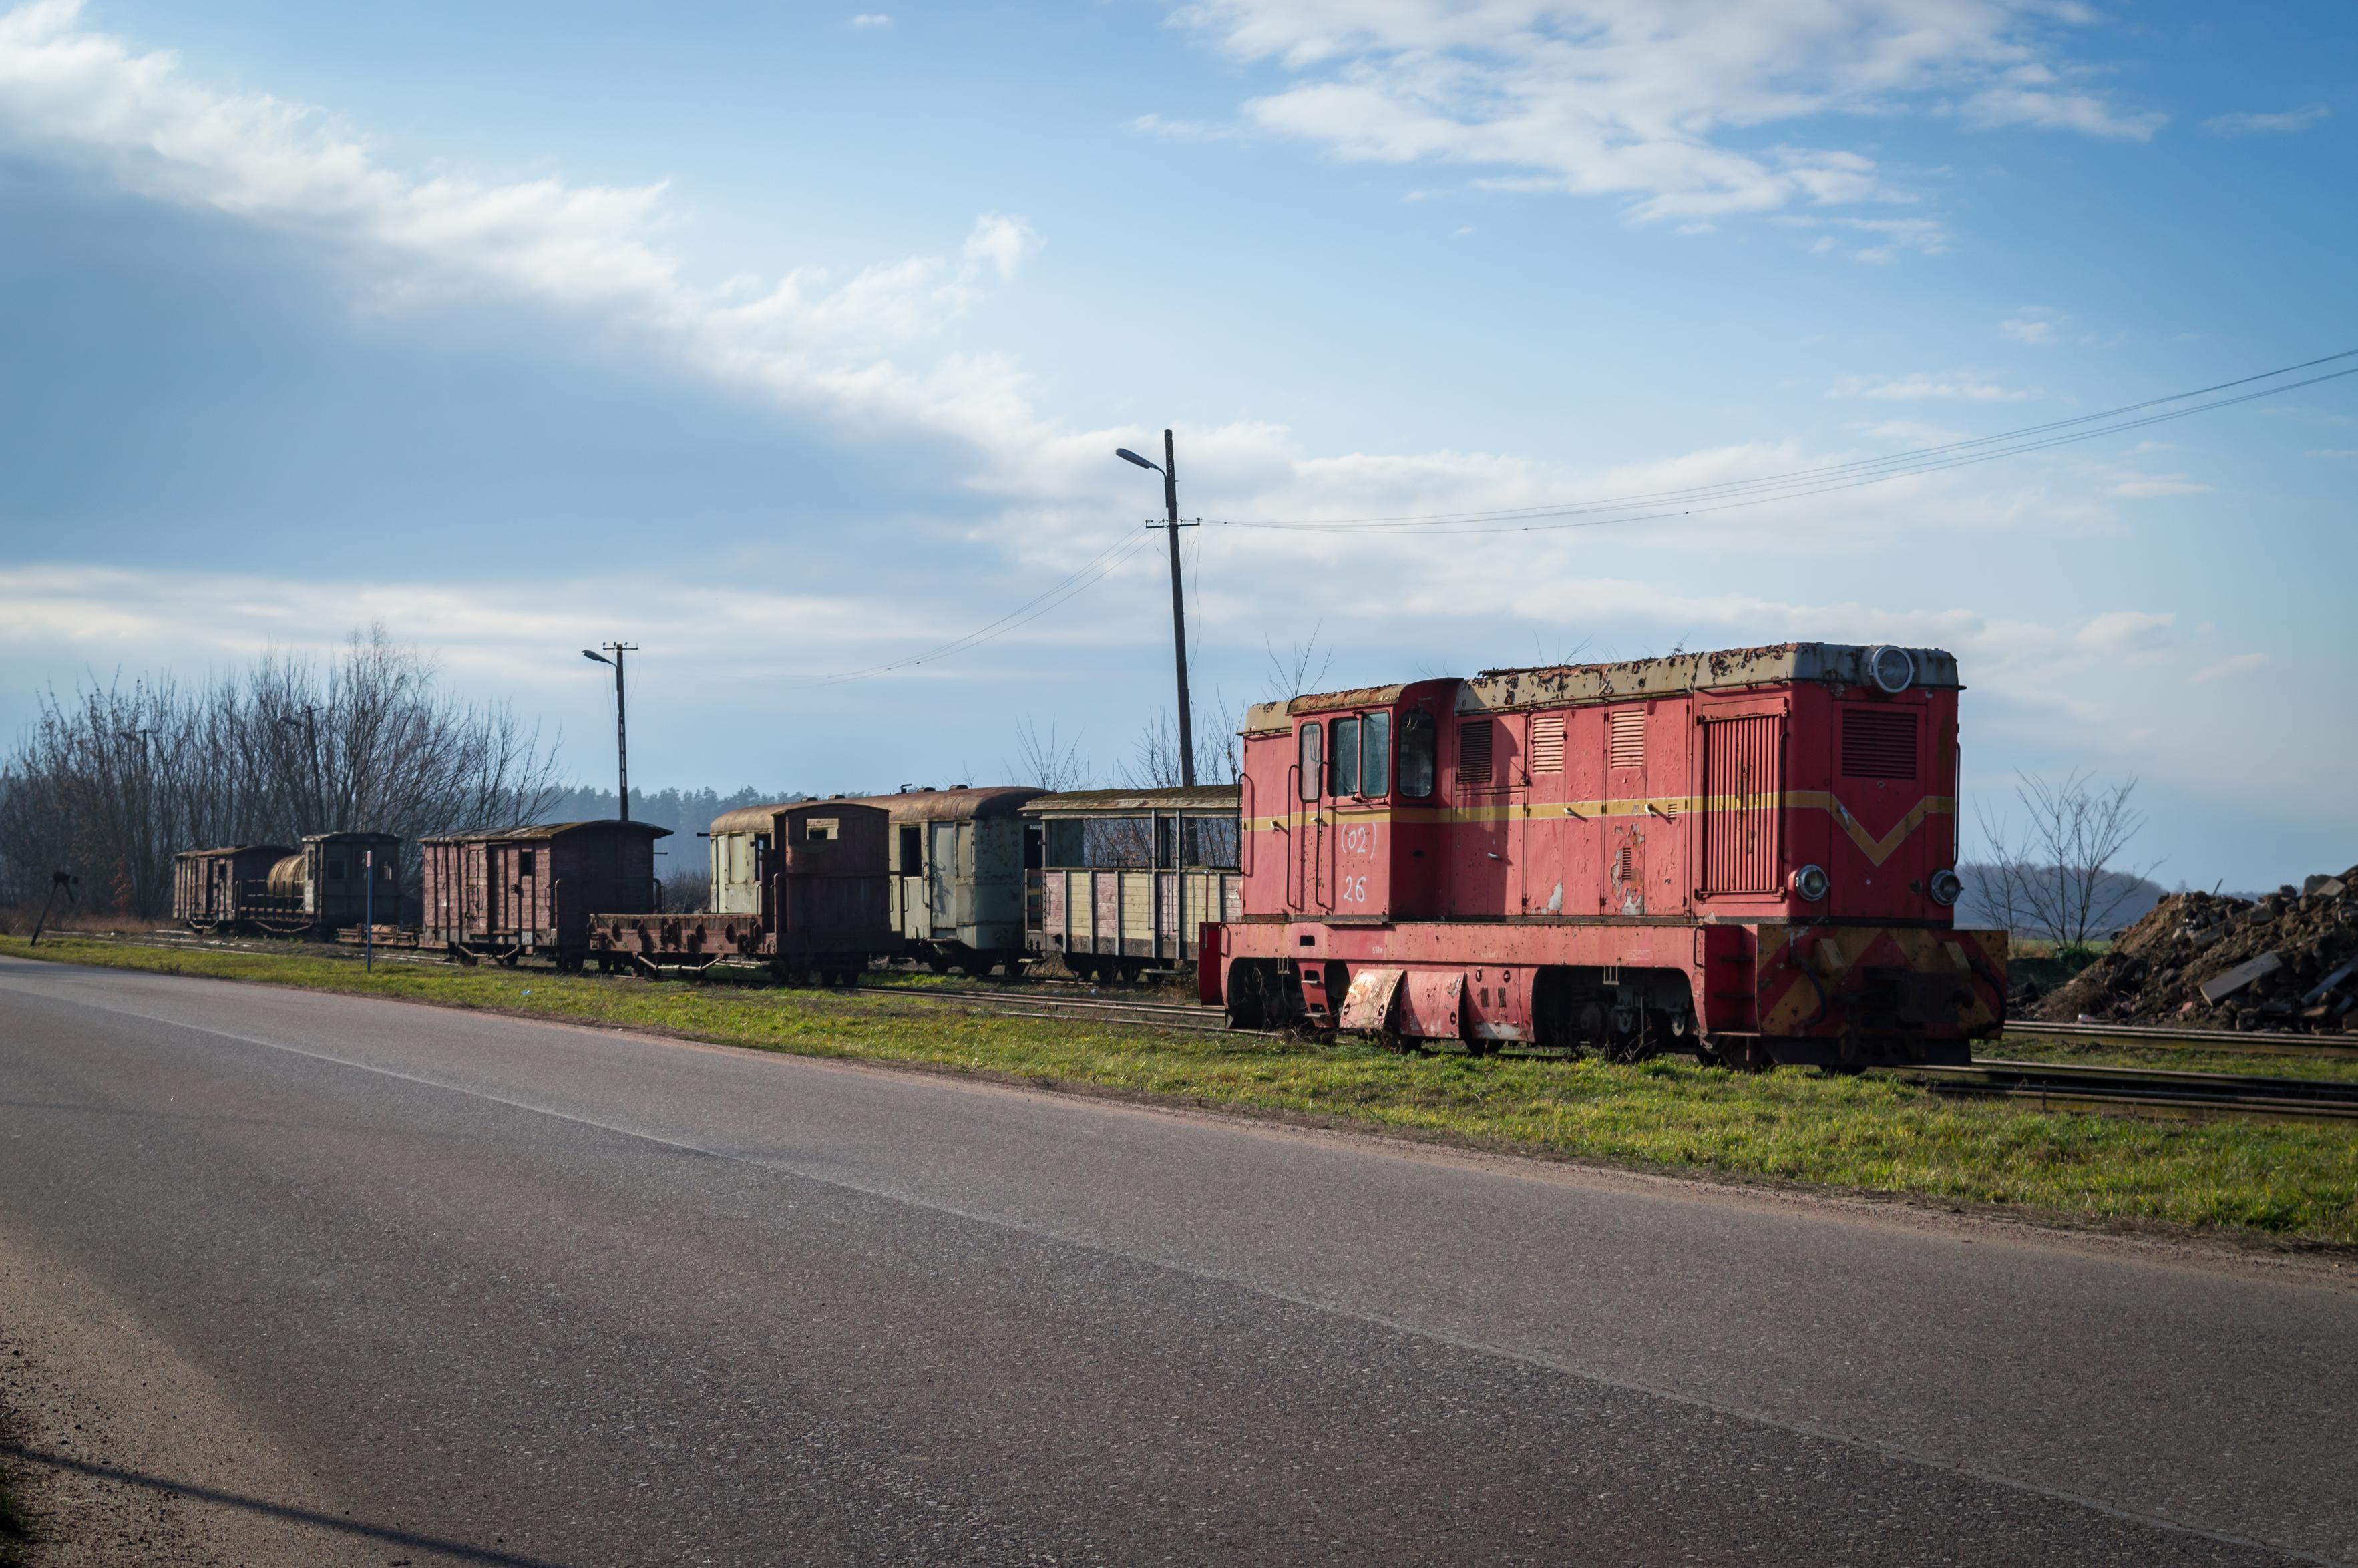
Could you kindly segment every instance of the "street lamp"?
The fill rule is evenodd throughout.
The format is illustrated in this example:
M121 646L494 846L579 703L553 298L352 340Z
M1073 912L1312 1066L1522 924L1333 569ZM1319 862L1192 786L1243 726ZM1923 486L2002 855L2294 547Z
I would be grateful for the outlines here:
M1183 525L1178 515L1175 483L1175 458L1172 430L1165 429L1165 461L1159 465L1126 449L1116 449L1116 456L1136 466L1163 474L1167 522L1147 525L1167 529L1171 568L1178 710L1178 742L1183 786L1193 787L1195 782L1184 611L1184 598L1178 531Z
M621 821L629 822L627 784L627 742L624 682L624 657L629 651L636 651L636 645L618 643L600 645L614 655L611 660L601 653L587 649L581 650L585 658L602 665L611 665L614 671L617 705L618 762L618 816Z

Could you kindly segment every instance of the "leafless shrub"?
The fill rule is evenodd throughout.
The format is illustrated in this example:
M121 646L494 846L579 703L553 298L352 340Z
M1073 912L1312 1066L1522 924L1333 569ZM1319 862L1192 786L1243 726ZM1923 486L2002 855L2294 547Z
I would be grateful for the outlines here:
M2043 936L2064 949L2078 950L2111 930L2143 880L2159 862L2118 871L2112 867L2144 824L2133 805L2134 777L2108 788L2093 786L2085 773L2074 773L2058 782L2029 774L2019 774L2016 798L2027 820L2018 836L2012 827L1984 813L1979 825L1989 848L1979 896L1991 915L2011 930Z
M419 836L533 820L552 793L554 760L504 705L470 705L437 690L433 664L374 625L325 666L267 654L243 677L189 691L165 678L85 687L69 701L50 693L27 733L0 768L0 902L22 902L60 868L81 875L88 906L152 918L169 909L173 855L186 849L263 842L292 844L309 832L372 830L404 838L404 881L415 881Z
M1094 780L1090 757L1079 748L1084 730L1066 742L1060 740L1055 721L1051 719L1044 733L1032 719L1020 719L1015 728L1016 753L1007 771L1011 778L1055 792L1089 788Z

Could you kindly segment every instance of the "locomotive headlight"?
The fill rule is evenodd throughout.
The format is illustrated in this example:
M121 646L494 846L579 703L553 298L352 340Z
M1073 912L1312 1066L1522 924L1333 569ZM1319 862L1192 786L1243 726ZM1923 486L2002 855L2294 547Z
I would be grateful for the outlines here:
M1830 877L1823 868L1812 864L1801 867L1792 873L1790 879L1791 892L1805 901L1814 903L1823 900L1830 890Z
M1906 649L1891 645L1880 645L1869 649L1866 657L1866 673L1875 686L1887 694L1895 695L1907 689L1912 682L1915 673L1912 657Z
M1963 890L1962 880L1953 870L1944 868L1934 872L1928 880L1927 889L1933 901L1944 906L1954 905L1961 896Z

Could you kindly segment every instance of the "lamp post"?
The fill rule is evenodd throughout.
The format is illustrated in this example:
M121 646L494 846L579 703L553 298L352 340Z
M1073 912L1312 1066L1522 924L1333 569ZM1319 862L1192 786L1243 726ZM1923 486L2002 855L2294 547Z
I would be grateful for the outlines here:
M324 787L321 776L316 727L316 708L311 705L303 705L301 724L305 733L308 756L311 788L310 811L297 816L307 816L312 826L324 826ZM283 726L293 726L297 722L292 716L280 716L276 721Z
M1196 781L1192 736L1192 713L1189 695L1181 560L1178 531L1183 525L1178 515L1175 483L1175 460L1173 431L1165 429L1165 460L1160 466L1126 449L1116 449L1116 456L1139 467L1163 474L1167 522L1160 524L1148 523L1147 527L1167 529L1171 573L1176 671L1178 742L1183 786L1193 787Z
M624 687L624 661L627 652L637 651L636 645L618 643L600 645L613 655L611 660L599 652L582 649L584 658L601 664L611 665L614 671L617 706L618 765L618 819L628 823L626 704Z

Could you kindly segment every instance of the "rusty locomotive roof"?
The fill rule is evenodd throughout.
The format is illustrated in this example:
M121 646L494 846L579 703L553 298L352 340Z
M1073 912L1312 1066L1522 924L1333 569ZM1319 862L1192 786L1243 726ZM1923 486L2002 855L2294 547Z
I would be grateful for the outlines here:
M1460 686L1455 708L1462 713L1542 707L1589 704L1699 691L1786 684L1867 685L1866 661L1875 649L1866 645L1800 643L1670 655L1627 662L1484 671ZM1914 668L1913 686L1952 688L1959 686L1955 657L1941 649L1907 648Z
M1369 687L1302 695L1282 700L1249 706L1242 732L1249 734L1287 730L1287 719L1293 715L1340 708L1382 706L1398 701L1411 682L1386 686Z
M254 844L248 845L192 849L177 852L175 859L190 859L233 857L257 854L267 854L281 858L295 852L285 846L271 844Z
M1041 816L1081 816L1163 811L1232 812L1239 808L1240 786L1230 784L1138 789L1121 788L1060 792L1038 795L1022 806L1022 815Z
M591 819L579 821L450 833L421 838L420 844L547 841L585 829L617 829L645 833L653 837L671 836L673 830L644 822L611 819Z

